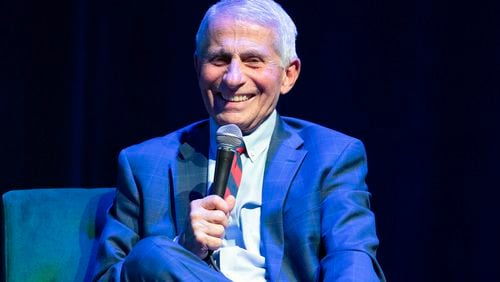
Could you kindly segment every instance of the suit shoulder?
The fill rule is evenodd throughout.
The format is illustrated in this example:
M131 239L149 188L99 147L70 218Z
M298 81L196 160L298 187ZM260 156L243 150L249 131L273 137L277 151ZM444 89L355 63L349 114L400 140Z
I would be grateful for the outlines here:
M194 123L162 136L149 139L137 144L127 147L122 150L121 154L126 154L130 156L137 155L137 154L141 155L156 154L154 155L163 154L177 154L178 149L185 139L193 132L197 131L204 127L208 126L207 120L203 120Z
M324 142L333 142L338 145L343 145L345 146L352 143L363 143L358 139L356 138L335 130L312 122L296 118L288 117L283 117L284 122L290 129L294 131L300 136L304 139L305 143L311 143L316 144Z
M340 132L320 125L315 123L295 118L284 118L284 122L289 129L295 131L303 140L303 148L308 151L308 156L316 162L321 163L329 163L336 164L343 163L343 160L366 160L366 151L364 145L360 140Z

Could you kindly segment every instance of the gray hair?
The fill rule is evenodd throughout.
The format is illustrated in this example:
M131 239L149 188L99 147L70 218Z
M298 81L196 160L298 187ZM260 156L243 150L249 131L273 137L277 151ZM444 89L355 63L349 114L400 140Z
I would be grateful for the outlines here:
M275 31L277 41L275 45L276 50L280 56L282 65L286 67L293 59L297 58L295 43L297 32L296 26L290 17L279 4L271 0L221 0L209 8L201 22L196 37L196 55L201 55L203 50L207 34L207 31L210 21L222 15L229 16L237 21L252 23L271 28Z

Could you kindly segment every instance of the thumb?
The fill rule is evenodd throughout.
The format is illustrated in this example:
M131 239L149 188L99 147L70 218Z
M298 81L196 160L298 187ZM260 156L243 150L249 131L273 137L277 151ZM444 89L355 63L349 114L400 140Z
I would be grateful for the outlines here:
M236 203L235 197L232 195L230 195L226 197L225 200L228 206L228 213L230 213L234 207L235 205L235 201Z

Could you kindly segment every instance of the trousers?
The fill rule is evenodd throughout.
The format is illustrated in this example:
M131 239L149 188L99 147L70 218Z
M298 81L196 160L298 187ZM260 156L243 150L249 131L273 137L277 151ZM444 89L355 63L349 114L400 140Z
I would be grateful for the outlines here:
M163 236L151 236L143 239L138 242L124 261L121 272L121 281L215 281L231 281L221 273L212 268L204 261L180 245L174 242L170 238Z

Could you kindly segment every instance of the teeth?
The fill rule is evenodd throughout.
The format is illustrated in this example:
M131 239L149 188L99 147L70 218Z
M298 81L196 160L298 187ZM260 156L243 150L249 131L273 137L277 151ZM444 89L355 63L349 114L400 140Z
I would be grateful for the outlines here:
M238 95L227 97L223 95L220 93L222 98L227 101L232 102L240 102L245 101L250 99L251 95Z

